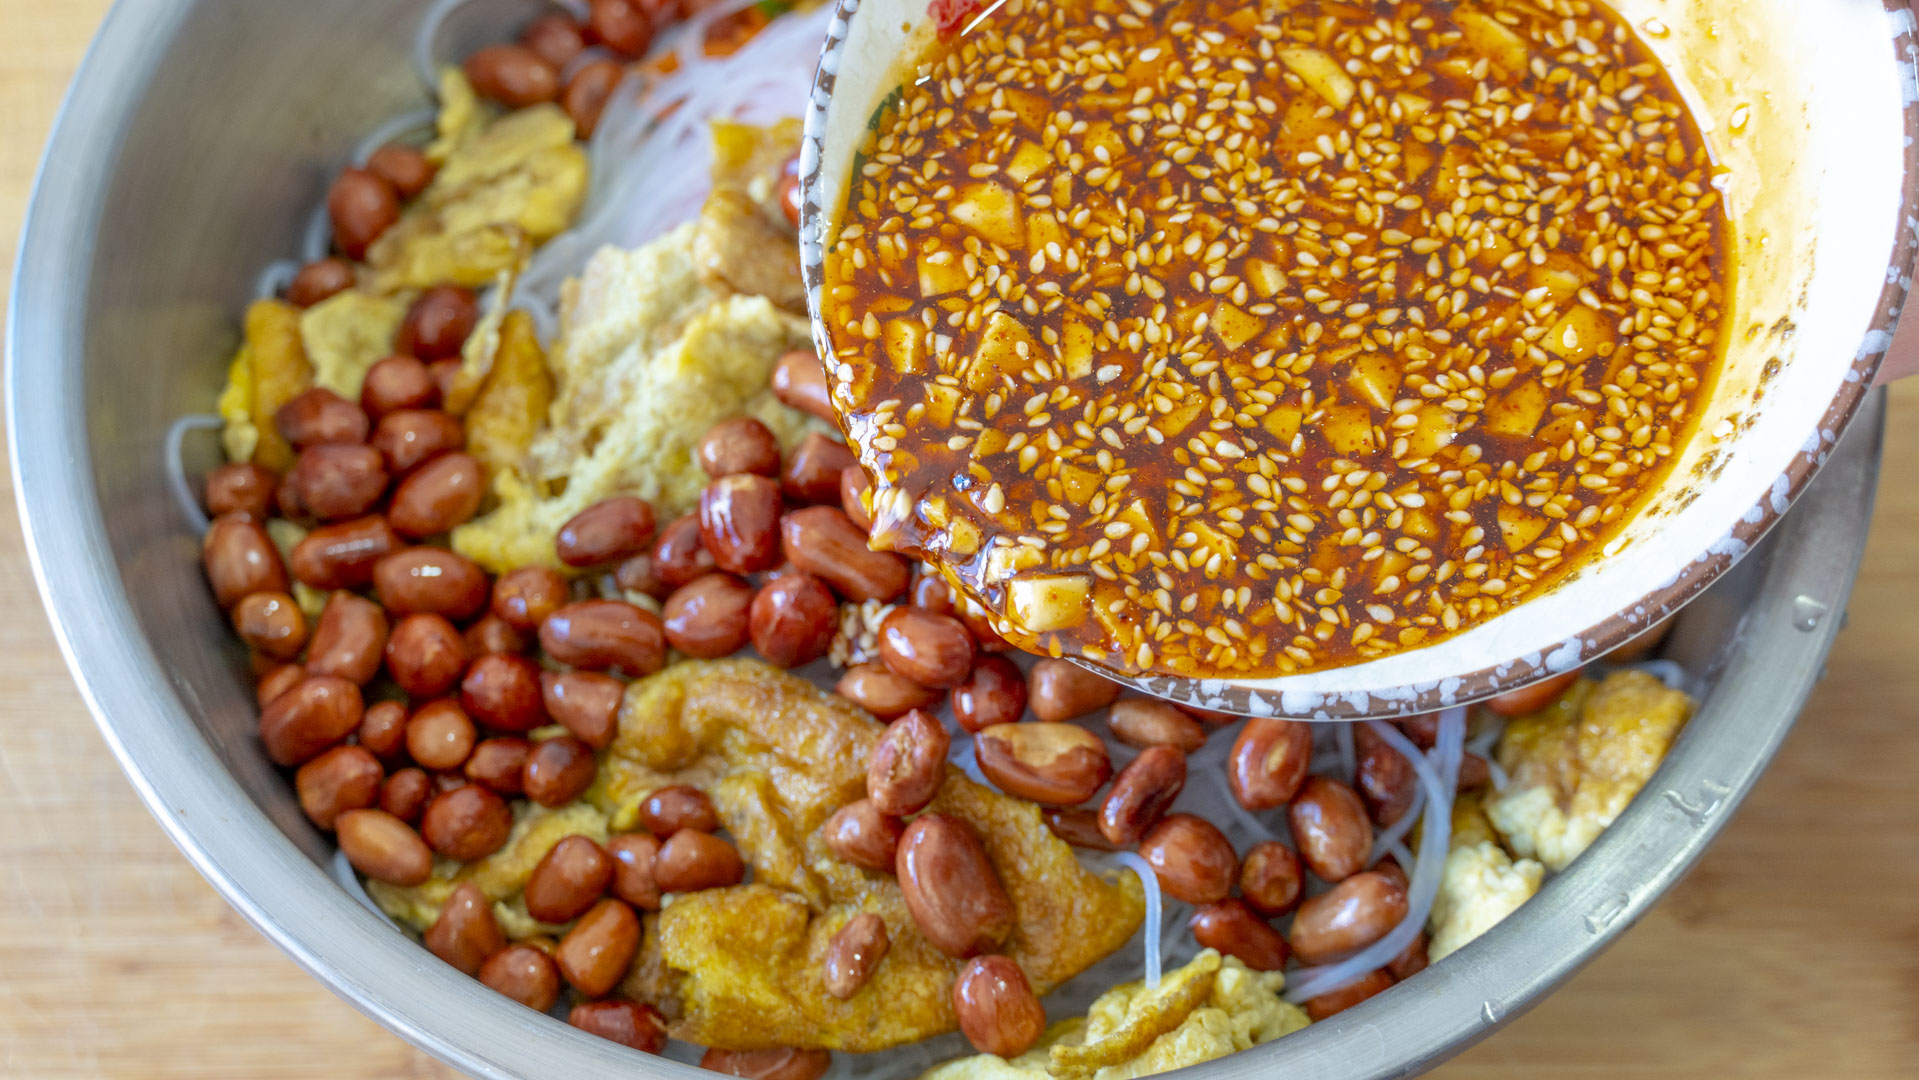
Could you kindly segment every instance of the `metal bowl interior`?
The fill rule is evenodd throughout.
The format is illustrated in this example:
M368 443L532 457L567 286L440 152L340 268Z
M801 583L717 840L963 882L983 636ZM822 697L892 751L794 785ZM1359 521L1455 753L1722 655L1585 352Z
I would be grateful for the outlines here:
M1811 7L1793 0L1755 0L1728 6L1649 0L1610 0L1612 5L1668 70L1713 148L1717 169L1711 182L1731 221L1733 258L1723 361L1691 437L1676 446L1671 469L1614 538L1549 588L1454 637L1373 660L1277 678L1187 678L1119 672L1115 677L1145 692L1227 712L1325 719L1411 714L1469 702L1576 667L1665 619L1745 554L1780 516L1824 461L1865 394L1906 295L1919 239L1919 102L1909 94L1913 21L1905 0L1847 0ZM856 335L839 335L819 317L824 255L850 183L857 149L879 108L901 84L904 59L921 56L934 31L927 0L840 0L808 116L802 162L802 246L817 344L850 375L872 347Z
M304 5L146 0L117 7L86 60L51 140L21 245L8 324L7 409L14 479L36 576L66 658L105 737L143 799L185 854L245 917L345 1000L463 1072L490 1079L689 1075L684 1065L640 1056L519 1007L431 958L413 940L354 901L326 873L331 844L302 818L287 781L259 754L248 667L200 579L197 537L166 491L162 436L180 414L207 409L235 340L235 323L262 265L297 251L307 215L353 144L383 119L425 103L405 56L417 10L369 0ZM1816 678L1863 548L1877 459L1875 409L1811 487L1807 506L1686 614L1669 648L1712 686L1702 711L1650 790L1589 854L1495 932L1396 991L1280 1043L1202 1067L1196 1077L1249 1077L1291 1067L1327 1077L1407 1076L1487 1034L1597 952L1686 869L1763 768ZM527 3L483 0L457 30L467 48L527 16ZM214 463L211 443L194 445L190 467Z

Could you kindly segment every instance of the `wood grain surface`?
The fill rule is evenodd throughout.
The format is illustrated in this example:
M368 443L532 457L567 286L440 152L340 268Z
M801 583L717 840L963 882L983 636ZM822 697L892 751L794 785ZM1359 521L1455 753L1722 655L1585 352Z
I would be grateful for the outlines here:
M1885 478L1867 563L1825 681L1769 774L1700 866L1621 942L1534 1011L1434 1075L1451 1080L1597 1080L1610 1077L1883 1078L1919 1076L1919 481L1919 379L1895 390ZM457 1075L366 1019L305 974L236 916L162 836L107 753L53 645L20 544L11 491L0 510L0 726L0 1076L28 1078L383 1078ZM0 236L7 267L48 123L106 0L0 0Z

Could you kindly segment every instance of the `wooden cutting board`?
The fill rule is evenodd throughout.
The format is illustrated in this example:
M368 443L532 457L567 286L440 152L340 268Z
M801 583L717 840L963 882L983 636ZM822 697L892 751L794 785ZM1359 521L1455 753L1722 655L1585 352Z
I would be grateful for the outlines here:
M1563 1080L1846 1077L1850 1080L1919 1076L1919 483L1919 379L1894 392L1887 472L1868 559L1826 679L1778 761L1702 864L1619 944L1533 1012L1434 1075L1448 1079ZM0 509L0 668L0 901L0 1076L55 1080L94 1077L359 1080L457 1075L364 1018L294 966L230 910L173 849L133 795L82 706L51 639L20 544L11 492ZM0 235L9 268L33 170L63 87L107 5L105 0L0 0Z

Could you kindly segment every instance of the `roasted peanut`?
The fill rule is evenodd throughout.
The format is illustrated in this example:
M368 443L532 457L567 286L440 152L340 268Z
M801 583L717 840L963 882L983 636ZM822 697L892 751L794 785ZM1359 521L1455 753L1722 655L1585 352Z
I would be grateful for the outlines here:
M973 671L951 692L954 717L962 729L974 733L992 725L1018 722L1025 712L1028 694L1026 679L1011 661L997 655L976 655Z
M538 1012L547 1012L556 1003L560 988L560 980L557 968L550 957L535 947L524 945L512 945L490 956L480 968L478 977L482 984L509 998Z
M289 563L296 579L311 587L324 590L361 589L372 584L373 570L378 561L401 546L401 541L382 516L374 515L316 528L295 546Z
M1218 829L1209 822L1189 814L1178 813L1167 816L1149 831L1140 843L1140 853L1153 868L1163 889L1177 899L1196 905L1214 903L1229 895L1239 872L1238 861L1230 843Z
M979 840L965 821L939 813L924 813L911 822L902 836L896 854L895 870L908 911L924 937L937 948L955 958L969 958L1000 947L1008 938L1014 926L1014 910Z
M840 506L858 529L870 532L872 524L871 510L865 498L872 487L871 481L862 467L852 463L843 469L839 481L839 492ZM917 603L917 584L920 579L915 577L915 598Z
M591 748L579 739L569 736L560 736L537 742L527 760L523 777L523 788L526 795L535 802L548 807L560 807L570 802L590 787L597 770L597 764Z
M951 738L939 721L929 713L916 709L909 712L888 726L872 751L867 777L868 798L881 813L901 816L916 813L924 808L937 793L945 775Z
M1061 839L1074 846L1091 850L1110 851L1121 850L1121 846L1115 844L1106 838L1101 830L1098 811L1082 808L1044 807L1042 815L1050 830Z
M394 348L397 353L413 356L428 363L458 358L464 344L479 319L477 299L471 291L462 287L447 285L426 289L410 306L395 337Z
M1331 963L1345 958L1385 936L1407 913L1408 901L1405 889L1394 879L1375 871L1365 871L1344 879L1327 892L1305 899L1299 906L1291 928L1291 946L1302 962L1309 964Z
M898 606L886 615L878 630L879 654L882 662L895 673L920 685L941 689L951 688L965 681L972 671L975 656L973 639L962 623L950 616L936 614L908 606Z
M589 506L564 523L556 535L555 548L558 558L569 566L586 567L615 562L648 550L654 537L656 522L651 504L634 496L619 496L606 499Z
M500 617L488 613L468 626L463 634L469 655L476 657L491 655L522 655L527 649L527 640Z
M418 822L431 795L433 782L423 770L416 767L409 767L396 772L383 783L380 799L380 808L397 818L410 824Z
M686 893L738 884L744 877L744 862L732 845L710 833L683 828L663 840L653 862L654 881L663 894Z
M379 419L369 444L380 452L390 474L396 477L406 477L424 464L464 447L464 431L458 420L436 409L402 408L385 414Z
M555 68L533 51L521 45L502 44L483 47L468 56L462 68L477 94L514 110L555 100L559 94L558 76Z
M614 896L641 910L660 910L662 893L653 875L653 864L661 845L656 837L643 833L630 833L612 836L605 848L612 862L612 875L608 886Z
M1491 711L1502 716L1517 717L1544 709L1559 697L1579 679L1582 671L1574 670L1549 677L1512 691L1505 692L1486 700L1483 704Z
M256 703L263 708L270 702L303 680L306 675L306 670L298 664L284 664L275 666L260 676L256 689Z
M469 781L483 785L507 798L523 793L523 775L525 763L532 750L532 743L517 737L496 737L482 740L476 745L461 770Z
M405 616L423 612L441 614L451 619L467 619L486 608L489 591L487 577L478 565L450 550L428 546L419 546L395 552L381 559L374 567L374 585L386 610L396 616Z
M797 229L802 218L803 196L799 173L799 160L797 154L789 158L782 170L776 188L776 200L790 226Z
M654 572L665 589L677 589L717 567L714 557L703 545L699 514L690 514L669 523L660 530L652 552Z
M1431 750L1436 742L1438 713L1428 713L1406 718L1395 722L1408 739L1422 750Z
M1113 703L1121 691L1119 684L1066 660L1047 658L1035 663L1028 676L1029 706L1041 721L1056 722L1071 720Z
M940 574L923 563L914 568L909 588L908 601L912 606L937 614L949 614L961 617L956 608L952 587ZM969 630L974 630L973 624L967 623Z
M1369 973L1346 987L1317 996L1305 1002L1304 1006L1310 1019L1316 1023L1330 1018L1390 988L1394 980L1388 971L1381 969Z
M665 603L662 614L663 627L668 643L679 651L698 658L720 658L736 652L746 644L750 635L750 608L755 595L753 587L736 577L723 573L712 573L703 576L675 591Z
M1290 952L1284 937L1240 899L1230 897L1201 907L1190 918L1189 927L1199 945L1237 958L1248 967L1257 971L1282 971Z
M869 981L890 948L890 939L885 922L877 914L863 913L849 920L829 941L825 955L823 983L829 994L841 1000L849 999Z
M1233 746L1228 767L1229 784L1236 799L1249 811L1273 810L1291 800L1305 780L1312 753L1312 728L1308 723L1271 717L1247 718Z
M361 407L367 415L377 420L399 411L428 409L439 399L438 387L424 363L412 356L392 355L381 360L368 369L362 383L360 399ZM391 469L393 456L375 440L375 444L387 458Z
M618 62L607 59L596 59L581 65L567 81L561 93L561 106L573 121L578 137L584 140L591 138L608 102L624 76L624 70Z
M482 655L472 662L461 681L460 704L476 722L494 730L513 732L528 732L547 723L543 700L541 669L536 662L522 655Z
M287 592L289 588L286 571L279 554L261 523L248 516L230 513L214 519L203 538L203 562L206 574L220 606L230 608L248 595L261 592Z
M518 40L556 70L561 70L587 47L585 34L580 24L566 14L552 12L535 18L522 31Z
M328 192L327 207L333 230L334 246L353 259L363 259L370 245L399 219L400 208L398 194L389 182L368 170L348 167L337 177Z
M458 681L467 661L464 639L444 616L430 613L408 615L397 623L389 636L385 650L387 670L397 684L413 698L433 698L447 693Z
M1245 853L1238 882L1242 896L1256 912L1269 918L1277 918L1292 911L1300 901L1304 884L1304 875L1300 860L1293 850L1277 839L1257 843Z
M644 1053L659 1054L667 1043L666 1024L658 1011L651 1006L626 1000L587 1001L576 1005L569 1012L567 1023L583 1031Z
M563 923L578 917L600 899L612 881L614 863L599 846L587 837L575 835L563 838L539 861L527 881L523 894L528 914L544 923Z
M567 581L558 571L542 566L529 566L512 570L498 579L493 586L491 612L522 633L535 631L545 619L567 602L569 595Z
M848 600L859 602L870 600L889 601L902 594L908 582L907 562L896 554L869 550L866 533L856 527L839 507L813 506L790 513L781 522L782 547L787 559L800 569L825 581Z
M407 723L406 744L410 756L423 767L438 771L457 769L466 761L477 743L477 732L471 720L455 701L443 699L426 703L416 710Z
M1371 852L1373 831L1363 803L1355 792L1345 784L1322 776L1312 776L1307 779L1288 807L1288 822L1300 857L1311 871L1325 881L1338 882L1364 869Z
M1479 755L1468 752L1463 755L1456 782L1456 791L1463 792L1484 786L1491 781L1490 768L1487 760Z
M837 424L827 388L823 366L816 352L806 349L791 351L781 356L771 376L771 386L776 397L788 406L807 412L831 424Z
M325 522L360 516L375 507L387 488L388 478L383 457L375 448L362 444L329 443L309 448L300 454L291 474L300 504L311 515Z
M1420 932L1388 965L1388 970L1396 982L1405 980L1423 970L1429 965L1428 940L1426 934Z
M1391 825L1410 809L1417 789L1417 778L1409 762L1375 733L1369 724L1361 723L1352 726L1356 755L1354 787L1364 801L1372 821L1381 828Z
M896 674L880 663L870 662L849 667L836 685L836 692L859 705L880 720L890 721L914 709L930 709L936 707L942 695L940 691L922 686Z
M419 149L400 143L388 143L374 150L367 160L366 168L389 182L403 201L415 198L427 188L437 171L438 166Z
M857 465L853 453L845 444L818 432L809 432L791 453L781 474L781 490L787 499L799 503L840 505L841 475L845 469Z
M639 919L628 905L616 899L606 898L594 903L561 940L553 957L566 981L587 996L601 996L611 991L625 974L638 948L641 930Z
M416 886L426 881L432 872L433 854L417 832L398 817L382 810L356 809L342 812L334 822L340 849L354 869L376 880L404 887Z
M303 764L344 739L359 726L364 710L358 686L345 680L329 676L310 676L266 705L259 721L259 732L268 755L276 764L287 766Z
M540 625L539 638L542 647L551 659L570 666L595 670L617 668L635 677L653 674L664 665L666 647L663 627L658 616L620 600L587 600L566 604L552 613Z
M960 972L952 989L952 1001L961 1031L977 1051L1013 1059L1031 1048L1045 1030L1045 1011L1017 963L1005 956L978 956L969 961Z
M288 302L300 308L310 307L352 287L355 283L355 271L350 261L336 257L326 257L306 264L297 271L286 288L285 297Z
M670 785L655 790L642 801L638 811L640 823L662 841L684 828L704 832L716 832L721 825L714 806L704 793L688 785Z
M1137 844L1147 832L1163 818L1183 789L1187 774L1186 756L1174 746L1150 746L1119 772L1099 812L1098 827L1102 835L1114 845L1125 847Z
M330 595L315 626L307 654L307 670L314 674L339 676L364 687L378 672L389 633L388 617L380 606L351 592L339 590Z
M696 450L696 458L705 472L714 479L735 474L754 474L771 477L780 473L781 454L777 437L762 422L751 417L736 417L717 424L703 436Z
M1127 745L1142 749L1151 746L1171 746L1186 754L1194 753L1205 745L1207 734L1198 721L1168 703L1148 698L1130 698L1114 703L1108 717L1108 726L1115 738Z
M512 813L500 796L484 786L469 784L436 796L428 803L422 815L421 834L434 851L448 858L468 863L493 853L505 842L512 825Z
M897 849L905 827L902 819L884 813L869 799L861 799L840 808L828 819L823 831L825 844L836 857L865 869L889 873L894 872Z
M749 636L755 649L769 662L783 668L796 667L825 655L830 647L838 622L838 605L825 585L807 573L793 571L762 587L749 608Z
M609 49L628 57L636 58L644 56L652 42L653 24L643 9L631 0L594 0L590 5L587 26L592 35Z
M975 749L979 767L986 777L1008 794L1044 805L1074 806L1089 799L1113 774L1106 746L1096 735L1076 725L1042 722L993 725L975 735Z
M332 829L339 815L347 810L371 807L379 801L384 771L372 753L359 746L337 746L299 767L295 777L296 790L303 811L321 829Z
M327 444L360 444L368 441L369 417L359 406L324 387L312 387L293 397L277 410L274 417L275 426L284 438L297 449L304 450Z
M447 532L472 518L477 512L485 492L485 478L479 462L469 454L454 452L439 455L414 470L395 489L388 510L388 519L395 531L404 536L419 539Z
M307 639L307 627L305 618L293 596L282 592L256 592L241 599L232 609L231 621L237 636L250 647L265 656L282 661L290 660L297 656Z
M745 1051L710 1049L701 1057L700 1069L756 1080L817 1080L831 1067L830 1051L818 1049L777 1048Z
M271 514L278 476L261 466L248 463L234 463L220 466L209 473L205 481L204 502L209 514L216 517L229 513L241 513L263 523Z
M771 570L780 563L780 522L781 498L778 484L770 478L749 474L736 474L712 480L701 494L699 517L702 543L720 569L741 574Z
M438 918L423 934L423 943L435 955L464 974L473 975L480 970L486 959L506 948L506 939L492 911L491 901L470 881L457 886L443 903Z
M548 715L593 749L605 749L617 732L618 712L624 691L624 684L610 676L595 672L543 672L541 677L543 706Z

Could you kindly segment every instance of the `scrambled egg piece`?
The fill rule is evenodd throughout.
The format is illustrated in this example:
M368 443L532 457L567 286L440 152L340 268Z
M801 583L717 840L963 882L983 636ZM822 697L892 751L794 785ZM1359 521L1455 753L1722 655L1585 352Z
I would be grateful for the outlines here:
M439 122L440 136L427 152L442 164L428 188L372 246L367 256L377 291L392 292L450 283L478 288L529 256L533 248L567 228L585 200L589 172L586 154L575 142L575 124L557 104L534 105L486 121L462 75L451 71L442 74L443 91L450 88Z
M252 303L245 314L243 340L228 371L228 382L218 400L216 409L225 422L221 443L230 461L251 461L282 473L294 463L294 449L279 435L272 418L280 407L312 385L312 370L302 342L300 310L281 301L268 299Z
M522 892L538 862L566 836L582 835L604 845L609 836L605 814L591 805L576 803L552 810L527 800L514 801L515 822L506 842L494 853L468 864L437 858L430 879L416 886L402 887L367 878L365 883L369 895L388 916L422 933L437 919L443 903L458 885L471 881L493 904L495 916L509 940L561 933L564 928L540 923L526 913Z
M705 789L754 874L749 884L676 896L647 921L641 955L622 990L661 1009L676 1038L734 1050L792 1046L864 1052L896 1046L955 1029L949 989L961 964L932 947L917 931L893 876L866 871L836 859L823 843L822 826L838 807L863 797L867 758L884 727L849 702L755 660L684 662L630 686L621 707L620 730L589 799L605 808L616 831L634 820L641 800L661 785L686 782ZM1070 848L1047 829L1037 807L973 784L952 769L930 809L964 819L978 834L1015 909L1015 929L1005 948L1042 995L1129 940L1143 917L1143 894L1130 875L1110 884L1081 867ZM844 1002L824 992L823 957L830 939L853 915L875 912L887 923L892 948L868 984Z
M453 531L453 548L496 573L535 563L555 564L552 537L564 522L591 504L614 494L633 493L652 502L664 522L692 509L708 479L693 456L700 437L718 421L743 412L761 419L790 447L809 429L805 416L780 404L767 387L771 371L781 353L809 343L807 323L761 297L717 292L702 281L693 256L693 225L686 225L632 252L603 248L563 291L561 335L548 359L554 382L548 426L533 439L518 468L497 469L494 478L495 510Z
M1309 1025L1305 1012L1278 996L1284 981L1281 972L1254 972L1237 960L1207 949L1185 967L1165 974L1157 990L1147 991L1143 982L1128 983L1107 992L1093 1003L1086 1018L1053 1024L1037 1047L1011 1060L985 1054L951 1062L928 1071L920 1080L1126 1080L1198 1064L1277 1039Z
M1430 931L1429 960L1438 961L1482 934L1538 892L1544 877L1544 866L1530 858L1515 860L1495 841L1488 839L1454 846L1447 856L1428 926Z
M366 370L391 353L392 341L404 317L407 306L397 299L348 289L306 309L300 316L299 325L302 343L313 370L313 383L331 390L350 401L358 401Z
M1562 870L1606 829L1651 777L1691 713L1692 700L1643 671L1625 670L1610 675L1599 685L1582 679L1558 701L1541 711L1512 721L1498 748L1499 763L1512 776L1510 785L1486 804L1487 815L1516 855L1536 858L1552 871Z

